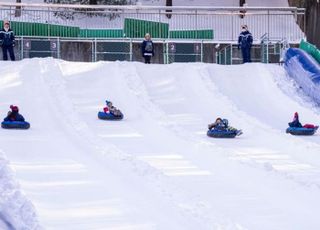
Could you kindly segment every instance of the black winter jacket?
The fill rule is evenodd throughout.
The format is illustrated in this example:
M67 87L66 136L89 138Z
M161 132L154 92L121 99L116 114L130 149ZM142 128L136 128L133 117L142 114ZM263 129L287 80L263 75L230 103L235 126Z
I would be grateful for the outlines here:
M6 46L11 46L15 44L15 39L14 32L9 28L8 32L7 30L6 32L4 28L1 30L0 31L0 41L1 45Z

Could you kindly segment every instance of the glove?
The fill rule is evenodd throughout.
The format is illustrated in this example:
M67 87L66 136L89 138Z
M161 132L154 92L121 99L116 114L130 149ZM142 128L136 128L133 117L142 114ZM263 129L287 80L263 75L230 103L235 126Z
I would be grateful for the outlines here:
M12 47L16 46L15 45L15 41L12 42Z

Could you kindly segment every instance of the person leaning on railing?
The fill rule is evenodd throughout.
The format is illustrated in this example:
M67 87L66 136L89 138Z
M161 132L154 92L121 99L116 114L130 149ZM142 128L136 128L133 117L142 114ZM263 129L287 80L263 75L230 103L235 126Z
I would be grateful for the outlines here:
M13 61L15 61L14 49L13 48L15 44L15 38L13 30L10 28L10 24L8 20L4 20L4 26L2 30L0 32L0 43L2 47L3 55L3 60L8 60L8 53L9 51L10 59Z

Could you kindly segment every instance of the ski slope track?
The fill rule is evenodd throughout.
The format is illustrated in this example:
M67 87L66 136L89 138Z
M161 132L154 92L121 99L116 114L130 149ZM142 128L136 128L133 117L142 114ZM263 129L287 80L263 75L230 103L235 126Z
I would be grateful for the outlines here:
M224 229L229 230L249 230L318 229L320 225L318 214L320 210L320 139L318 134L307 137L299 137L286 134L285 130L295 111L299 112L302 123L319 123L320 111L309 99L302 94L294 82L288 78L282 67L276 65L250 64L227 66L196 64L147 65L140 63L117 62L73 63L48 58L25 60L13 63L7 62L1 64L0 91L0 113L5 115L10 104L17 104L25 117L31 124L30 130L0 130L0 145L15 171L16 180L20 183L19 191L26 195L36 209L37 218L44 229L111 230L200 230ZM242 129L244 134L234 139L213 139L206 136L207 126L217 117L227 118L232 126ZM126 115L123 121L102 121L97 118L97 112L102 109L105 99L111 100ZM9 219L1 218L5 225L11 224ZM1 206L0 210L8 212L8 206ZM23 222L35 224L30 219ZM34 229L33 225L24 229Z

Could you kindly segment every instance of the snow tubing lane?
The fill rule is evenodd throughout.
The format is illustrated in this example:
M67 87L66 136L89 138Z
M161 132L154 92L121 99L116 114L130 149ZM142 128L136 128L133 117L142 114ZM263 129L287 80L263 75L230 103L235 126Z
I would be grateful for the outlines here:
M235 137L237 134L237 132L235 131L219 130L216 130L212 129L214 130L208 130L207 132L207 136L217 138L235 138Z
M316 128L304 128L290 127L286 129L286 133L289 133L293 135L314 135L318 128L318 126L314 127Z
M284 66L289 76L295 80L305 93L313 99L316 103L320 104L320 66L314 58L302 49L294 48L290 48L286 51L285 58L285 64Z
M123 116L122 112L120 116L116 116L110 113L105 113L100 111L99 113L98 111L98 118L104 120L122 120L124 116Z
M4 121L1 123L1 127L5 129L29 129L30 127L30 123L26 122L16 121Z

